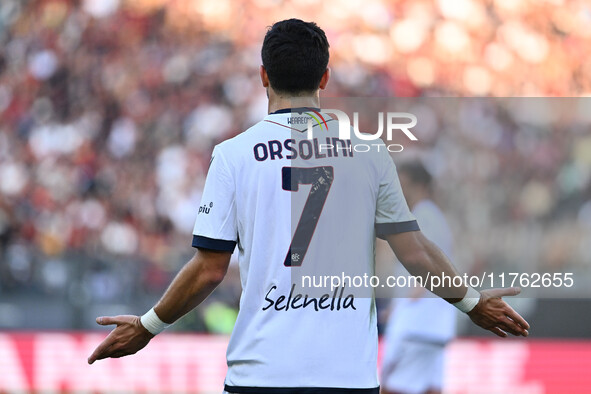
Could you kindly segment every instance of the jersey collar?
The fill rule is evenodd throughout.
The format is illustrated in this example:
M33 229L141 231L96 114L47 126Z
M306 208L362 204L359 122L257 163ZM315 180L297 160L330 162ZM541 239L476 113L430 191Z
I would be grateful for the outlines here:
M289 113L300 113L300 114L307 111L313 111L320 112L320 108L312 107L297 107L295 108L288 108L280 109L276 111L269 114L270 115L280 114Z

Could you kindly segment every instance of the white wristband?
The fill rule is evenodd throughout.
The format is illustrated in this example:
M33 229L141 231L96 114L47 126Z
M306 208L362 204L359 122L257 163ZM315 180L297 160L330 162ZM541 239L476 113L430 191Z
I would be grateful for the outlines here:
M140 318L141 323L148 331L154 335L157 335L165 329L170 326L170 324L164 323L157 315L153 307Z
M468 287L466 294L462 300L458 302L451 304L464 313L470 312L478 303L480 299L480 293L472 287Z

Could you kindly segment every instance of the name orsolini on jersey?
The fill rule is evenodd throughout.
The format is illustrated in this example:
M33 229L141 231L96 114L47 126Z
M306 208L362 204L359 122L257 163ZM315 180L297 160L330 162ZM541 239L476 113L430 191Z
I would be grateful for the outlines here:
M286 139L282 142L278 140L270 140L265 143L259 143L253 146L254 159L260 162L267 160L285 159L290 160L301 159L305 160L314 159L345 157L353 158L354 150L350 140L343 140L336 137L327 137L321 140L318 138L297 140L297 144L295 139Z

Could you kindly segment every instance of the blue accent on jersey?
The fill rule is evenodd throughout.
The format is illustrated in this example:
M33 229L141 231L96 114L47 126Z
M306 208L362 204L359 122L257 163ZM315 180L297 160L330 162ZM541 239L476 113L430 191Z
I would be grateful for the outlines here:
M376 231L376 235L381 239L385 239L385 236L388 235L401 233L415 231L420 231L420 228L416 220L411 221L392 223L379 223L375 225Z
M237 243L235 241L215 239L210 238L202 236L194 235L193 237L192 246L196 248L201 248L219 251L233 252Z

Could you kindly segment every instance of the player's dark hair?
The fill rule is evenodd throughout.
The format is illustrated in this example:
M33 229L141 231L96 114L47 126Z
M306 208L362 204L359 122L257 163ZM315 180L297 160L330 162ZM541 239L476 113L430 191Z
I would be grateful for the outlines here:
M431 175L420 161L411 161L409 162L402 163L396 167L398 172L406 174L409 178L411 182L423 185L430 188L432 184L432 177Z
M265 68L272 88L278 92L296 95L317 90L323 75L327 68L329 57L329 44L324 31L313 22L307 22L297 19L289 19L274 23L266 33L261 50L262 62Z

